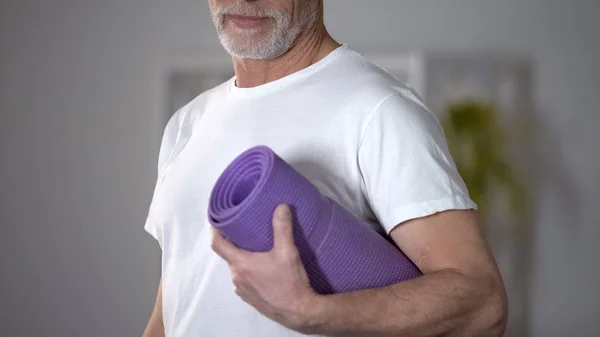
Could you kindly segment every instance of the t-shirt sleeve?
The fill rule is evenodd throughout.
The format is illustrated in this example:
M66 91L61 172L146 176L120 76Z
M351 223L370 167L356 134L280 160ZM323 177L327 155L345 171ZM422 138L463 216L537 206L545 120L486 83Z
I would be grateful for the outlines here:
M152 204L157 191L158 186L163 174L166 165L179 136L180 125L181 121L180 120L183 108L181 110L177 111L169 120L164 130L159 150L157 169L157 179L155 183L154 191L152 201L150 205L144 226L145 231L149 233L153 237L162 245L162 231L159 224L156 221L152 213Z
M470 198L466 187L450 155L443 130L437 118L430 112L413 92L407 90L387 97L373 112L364 130L358 154L358 161L368 202L372 211L388 234L399 224L408 220L426 216L452 209L477 209L476 205Z

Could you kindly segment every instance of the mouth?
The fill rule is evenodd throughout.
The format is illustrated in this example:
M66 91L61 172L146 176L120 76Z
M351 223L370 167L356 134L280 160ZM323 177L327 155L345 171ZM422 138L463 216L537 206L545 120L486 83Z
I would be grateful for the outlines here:
M230 21L239 28L245 29L258 28L267 23L269 17L262 17L250 16L240 15L226 14L225 17L225 21Z

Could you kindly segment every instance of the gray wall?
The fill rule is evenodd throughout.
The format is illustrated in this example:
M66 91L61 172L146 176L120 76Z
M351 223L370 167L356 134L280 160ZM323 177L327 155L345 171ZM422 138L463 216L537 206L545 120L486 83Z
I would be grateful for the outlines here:
M2 336L139 336L151 311L159 275L159 251L156 243L141 229L153 185L166 88L165 83L170 60L180 55L207 52L223 55L210 23L206 1L121 0L117 1L65 0L46 1L24 0L3 0L0 4L0 202L0 279ZM428 50L511 51L531 54L537 60L535 97L552 145L547 155L556 155L569 179L577 216L566 216L555 193L541 189L535 220L532 315L531 320L533 336L591 336L600 334L597 287L600 283L599 257L600 217L597 194L600 189L600 133L594 132L600 121L600 85L599 58L600 2L593 0L501 0L409 1L399 0L329 0L326 5L328 25L336 37L362 51L422 48Z

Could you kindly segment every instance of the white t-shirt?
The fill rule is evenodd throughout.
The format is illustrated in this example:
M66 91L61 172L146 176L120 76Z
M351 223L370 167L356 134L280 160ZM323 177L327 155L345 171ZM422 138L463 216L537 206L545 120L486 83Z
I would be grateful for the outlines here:
M167 337L247 337L267 336L280 337L301 335L287 329L263 316L236 296L227 264L211 250L207 208L211 190L220 174L233 159L243 151L255 145L267 145L316 185L321 192L335 200L379 231L388 233L400 222L446 210L476 208L449 154L442 129L438 121L411 88L395 79L344 44L314 65L281 79L254 88L237 88L233 79L200 95L173 116L166 127L159 155L158 178L145 229L157 239L162 249L163 317Z

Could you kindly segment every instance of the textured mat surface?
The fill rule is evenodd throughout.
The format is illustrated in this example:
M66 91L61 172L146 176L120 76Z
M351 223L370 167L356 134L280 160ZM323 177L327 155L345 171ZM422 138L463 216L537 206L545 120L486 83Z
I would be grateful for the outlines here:
M209 222L227 238L241 248L256 252L268 252L273 246L272 216L277 204L290 204L294 217L294 238L314 289L321 294L328 294L380 287L414 278L421 274L417 267L398 249L361 220L354 216L335 201L322 195L313 184L266 146L256 146L240 154L224 171L213 188L209 205Z

